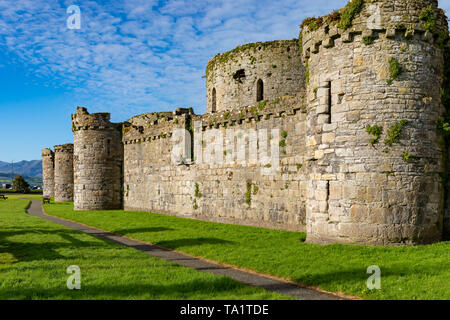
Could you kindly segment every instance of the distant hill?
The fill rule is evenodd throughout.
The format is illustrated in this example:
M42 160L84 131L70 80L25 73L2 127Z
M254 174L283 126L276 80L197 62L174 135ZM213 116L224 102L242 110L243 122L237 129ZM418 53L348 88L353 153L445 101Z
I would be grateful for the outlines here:
M20 174L24 176L33 177L42 177L42 160L33 160L31 161L26 161L14 162L14 174ZM11 163L0 161L0 172L5 173L11 175Z
M42 177L34 177L26 176L25 174L24 179L32 186L42 186ZM11 184L11 174L9 173L0 173L0 184L5 184L3 183ZM17 174L21 174L19 173L15 173L15 175ZM0 187L1 189L1 185Z

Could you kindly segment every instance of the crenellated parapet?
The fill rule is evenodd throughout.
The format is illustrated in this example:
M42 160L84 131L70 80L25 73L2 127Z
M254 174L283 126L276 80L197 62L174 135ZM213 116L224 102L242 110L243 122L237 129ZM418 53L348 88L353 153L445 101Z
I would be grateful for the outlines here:
M136 116L123 123L122 131L123 135L123 144L134 144L152 140L163 139L171 137L174 130L179 129L188 129L191 124L191 120L194 115L192 108L178 108L172 112L164 112L148 113Z
M303 60L306 61L312 54L316 54L321 50L333 48L337 39L341 39L342 43L353 43L359 36L369 42L379 39L388 39L403 38L407 40L412 39L420 39L426 42L434 43L442 45L442 41L448 37L448 30L447 19L443 10L438 8L438 0L419 0L415 1L405 0L354 0L349 2L349 9L345 8L323 17L306 19L303 23L301 35ZM347 19L348 23L343 23L345 10L356 10L353 18ZM353 8L359 3L360 11ZM352 9L351 3L355 3Z
M243 106L239 109L223 110L216 113L207 113L196 118L197 121L201 121L203 131L209 128L224 128L242 125L244 123L258 122L262 120L274 119L288 116L292 116L298 113L305 112L306 109L305 98L302 94L295 96L284 96L269 100L260 101L247 106Z
M122 123L112 123L109 113L90 113L80 106L72 117L74 145L56 146L54 157L51 149L42 150L45 194L51 195L51 180L54 173L55 201L71 201L70 185L73 189L75 210L123 209L156 212L220 222L244 224L306 232L309 243L339 243L379 245L420 244L440 241L450 229L450 183L448 177L450 166L449 139L447 130L450 117L450 52L447 19L435 0L351 0L346 7L323 17L306 19L302 24L300 39L251 43L216 56L210 60L206 69L207 101L206 114L196 115L191 108L179 108L172 112L157 112L138 115Z
M77 107L76 113L72 115L72 130L75 132L81 130L120 130L121 126L121 123L110 123L110 113L94 113L92 114L88 113L87 109L83 107Z
M444 171L443 150L436 136L438 121L445 111L441 101L440 93L443 81L443 55L441 43L448 35L446 20L436 1L362 1L352 0L345 10L360 2L360 6L344 30L342 26L343 10L328 17L305 21L302 33L303 55L307 71L307 118L306 125L308 168L309 174L307 208L307 241L321 243L404 244L428 243L442 239L443 187L440 176Z

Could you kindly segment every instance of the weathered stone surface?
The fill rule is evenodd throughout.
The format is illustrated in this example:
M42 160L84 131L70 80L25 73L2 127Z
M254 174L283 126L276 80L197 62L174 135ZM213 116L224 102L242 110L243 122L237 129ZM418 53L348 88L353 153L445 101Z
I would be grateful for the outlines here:
M48 148L42 149L42 155L43 177L43 196L48 197L54 197L54 186L55 182L54 180L55 160L55 156L53 151Z
M72 126L74 133L74 166L75 170L74 179L74 187L75 191L74 204L75 210L87 210L122 209L122 187L123 147L121 143L122 131L121 133L122 125L110 123L110 115L106 113L89 114L86 109L79 107L74 115L72 115Z
M54 147L55 168L54 173L54 198L55 202L72 202L74 193L73 184L74 179L73 177L74 173L73 168L73 144L66 144L64 145L58 145Z
M441 11L437 9L437 1L364 1L363 10L353 21L352 28L342 33L340 38L336 38L332 47L326 40L312 52L306 52L313 44L318 45L332 26L325 24L315 31L302 30L304 57L309 57L307 62L310 79L307 89L308 105L306 141L320 141L328 146L329 152L324 152L319 143L307 143L307 154L314 154L319 161L311 161L309 170L315 172L308 184L315 192L305 192L308 196L306 206L313 209L306 212L307 242L329 243L410 244L438 241L442 236L443 200L439 172L443 168L442 157L443 151L435 136L437 119L444 111L440 98L440 89L443 78L442 51L423 30L419 15L430 4L435 11L436 21L435 32L448 32L447 24ZM328 217L324 219L323 207L312 205L324 199L324 192L317 192L317 188L325 182L325 174L337 177L336 181L330 181ZM389 128L402 119L409 121L401 133L401 141L388 146L383 143ZM366 133L366 127L375 125L384 127L381 138L373 145L368 142L372 136ZM394 57L402 71L397 79L391 79L390 65ZM340 88L327 93L323 81L328 81L328 87ZM405 151L415 157L413 161L405 161ZM325 102L329 103L330 119L326 118ZM431 164L436 164L435 170L423 170ZM321 98L331 96L331 101ZM328 227L331 222L335 228Z
M450 200L445 214L443 188L439 174L450 171L450 159L443 159L444 148L437 143L436 122L444 112L440 97L443 74L443 52L436 39L443 32L448 32L447 20L434 0L365 0L362 11L345 32L325 18L316 30L302 29L302 53L297 40L250 44L213 58L207 66L207 114L195 115L192 109L178 109L173 112L148 113L134 117L122 124L112 124L108 113L90 114L82 107L73 115L75 182L75 210L86 210L124 208L131 210L151 211L213 221L295 230L307 230L307 242L320 243L393 244L415 244L439 241L445 232L450 235ZM65 193L64 199L70 199L68 155L55 150L55 195ZM265 158L272 156L274 140L279 154L279 168L271 174L264 174L273 164L260 162L260 155L250 157L250 150L266 149ZM434 34L426 31L418 15L430 4L435 12L436 22ZM403 119L407 120L398 142L384 144L389 128ZM51 153L47 150L43 153L46 193L51 191ZM174 159L172 152L176 144L191 152L191 142L194 155ZM375 142L365 128L376 125L382 127L381 137ZM391 66L394 57L402 71L394 78ZM264 83L263 101L258 101L258 79ZM240 150L244 150L246 163L232 157ZM238 130L242 137L229 135L230 129ZM178 129L186 129L190 133L177 136ZM269 135L259 136L265 129Z
M207 112L210 113L214 111L213 103L215 90L215 111L239 109L244 106L250 105L257 101L257 84L260 79L263 84L263 100L272 100L281 96L292 96L305 91L305 69L301 62L298 39L293 39L243 45L231 51L218 55L209 61L206 72L207 86ZM240 74L236 74L239 70Z

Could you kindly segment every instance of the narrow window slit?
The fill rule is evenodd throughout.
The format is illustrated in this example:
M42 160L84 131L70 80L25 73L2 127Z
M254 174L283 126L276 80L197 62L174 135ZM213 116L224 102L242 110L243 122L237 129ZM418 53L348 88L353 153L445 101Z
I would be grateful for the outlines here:
M332 102L331 85L331 81L329 81L328 84L328 122L330 125L331 121L331 116L332 106Z

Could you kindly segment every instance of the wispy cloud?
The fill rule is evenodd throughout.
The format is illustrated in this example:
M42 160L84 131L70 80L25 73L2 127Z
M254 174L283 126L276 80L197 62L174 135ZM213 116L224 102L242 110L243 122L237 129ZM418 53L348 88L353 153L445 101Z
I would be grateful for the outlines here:
M94 111L110 111L123 118L141 112L168 110L181 106L193 106L199 114L205 110L205 81L202 77L208 60L218 53L229 50L242 43L280 39L291 39L298 36L298 26L305 17L320 15L345 5L346 0L331 1L325 0L308 1L296 0L275 1L261 0L232 1L228 0L203 1L173 0L162 1L152 0L92 1L25 0L0 0L0 49L13 53L20 59L16 62L25 64L34 75L53 79L51 85L57 85L76 91L71 103L85 105ZM72 3L81 7L82 23L80 30L71 30L66 27L66 10Z

